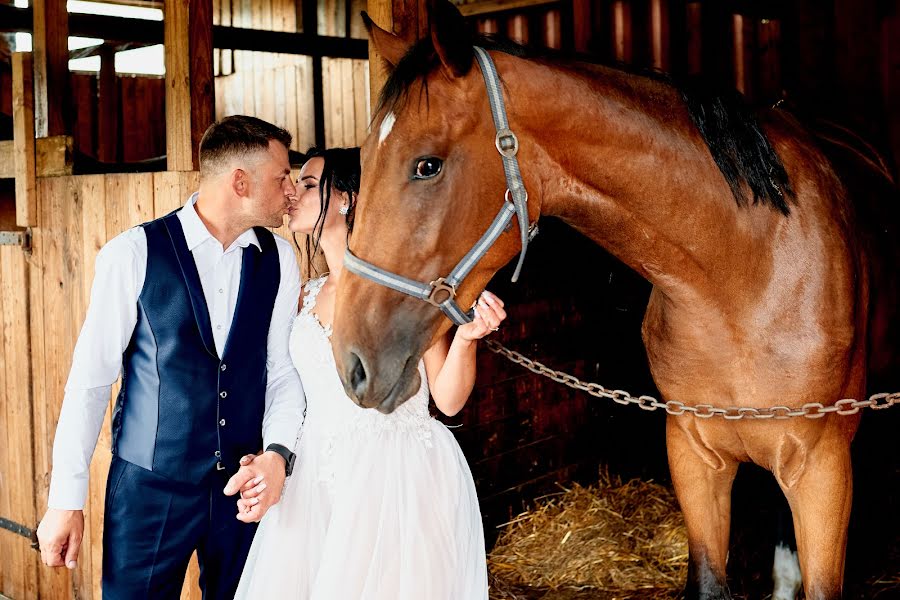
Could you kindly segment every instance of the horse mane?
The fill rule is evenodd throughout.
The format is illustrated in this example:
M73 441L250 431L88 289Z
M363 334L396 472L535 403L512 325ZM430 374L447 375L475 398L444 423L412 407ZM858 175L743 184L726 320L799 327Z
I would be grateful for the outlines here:
M684 82L677 82L668 75L657 71L637 70L621 64L610 67L636 76L646 77L670 86L680 93L693 123L697 127L715 162L726 181L738 206L745 207L749 204L767 204L785 215L790 213L789 201L796 197L782 162L742 94L736 90L712 85L698 77ZM401 109L414 83L423 80L421 91L427 99L428 93L426 76L439 66L440 62L429 36L415 43L391 72L381 92L374 115ZM482 35L474 38L474 45L526 59L538 59L559 63L574 58L557 51L528 48L507 40ZM583 56L577 56L577 61L586 62Z

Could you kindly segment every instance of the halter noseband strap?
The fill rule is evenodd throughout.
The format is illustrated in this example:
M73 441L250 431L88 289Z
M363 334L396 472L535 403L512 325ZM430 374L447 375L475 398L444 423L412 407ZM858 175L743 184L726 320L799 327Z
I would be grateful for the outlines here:
M404 277L380 268L355 256L348 248L345 254L344 265L349 271L395 290L423 300L436 306L458 326L473 321L473 311L462 311L455 299L457 287L509 226L514 213L519 221L522 248L512 281L517 281L523 264L528 244L537 232L537 222L529 227L528 222L527 193L520 173L517 159L518 139L509 127L500 81L493 61L483 48L474 47L475 55L484 77L496 132L495 145L501 156L508 187L502 207L489 228L456 266L447 277L440 277L428 284Z

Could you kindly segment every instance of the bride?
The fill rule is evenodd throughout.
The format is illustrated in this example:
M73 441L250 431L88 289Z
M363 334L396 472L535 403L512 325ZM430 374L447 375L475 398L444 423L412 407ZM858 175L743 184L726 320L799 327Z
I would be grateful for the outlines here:
M484 600L488 593L484 540L478 502L470 470L456 441L448 429L429 415L429 391L439 411L452 416L462 409L474 385L476 341L496 329L505 317L502 301L486 291L478 301L475 321L457 329L453 338L442 339L427 351L419 366L422 384L416 395L389 415L358 407L345 394L334 364L330 341L335 292L352 223L360 176L359 148L311 150L299 177L296 201L289 208L289 229L311 235L313 249L322 248L331 273L307 282L301 295L302 307L293 324L290 339L291 355L307 396L307 413L297 446L296 467L285 485L283 498L266 513L256 534L237 592L236 599L280 598L326 600ZM251 489L238 502L238 509L250 520L257 501Z

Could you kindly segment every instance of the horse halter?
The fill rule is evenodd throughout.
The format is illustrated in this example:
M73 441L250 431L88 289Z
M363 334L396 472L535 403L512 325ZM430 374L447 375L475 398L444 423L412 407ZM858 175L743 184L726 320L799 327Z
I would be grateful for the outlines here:
M491 58L483 48L474 47L475 55L484 78L496 132L495 145L501 156L508 187L504 197L503 205L488 229L446 277L439 277L427 284L389 272L357 257L347 248L344 259L344 265L349 271L387 287L427 302L437 307L458 326L473 321L473 310L463 311L456 302L457 287L509 227L514 213L520 225L521 251L512 281L517 282L523 264L528 244L537 233L537 222L529 226L528 221L527 195L516 158L519 147L517 136L510 130L498 74Z

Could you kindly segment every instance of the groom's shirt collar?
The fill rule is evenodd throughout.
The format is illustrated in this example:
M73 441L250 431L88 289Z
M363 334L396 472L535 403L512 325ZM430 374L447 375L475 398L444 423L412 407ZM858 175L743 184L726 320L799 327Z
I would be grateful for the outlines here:
M218 241L214 238L200 218L194 206L198 197L198 192L194 192L178 214L184 232L185 240L190 251L210 240L218 245ZM253 243L261 252L261 246L255 231L251 228L241 234L235 241L229 249L224 249L226 253L230 248L238 247L245 248Z

